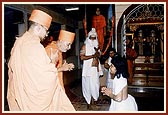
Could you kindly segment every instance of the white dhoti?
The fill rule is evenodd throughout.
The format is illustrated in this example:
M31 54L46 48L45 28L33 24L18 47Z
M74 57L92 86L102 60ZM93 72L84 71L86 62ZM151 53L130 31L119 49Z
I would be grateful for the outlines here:
M114 101L116 100L111 99L111 104L109 110L110 111L137 111L138 109L137 104L134 98L134 97L129 94L128 95L127 99L123 100L120 102ZM127 84L127 79L122 77L122 75L120 78L116 78L116 76L113 81L113 86L112 90L114 95L117 95Z
M93 58L90 58L83 60L82 79L82 89L83 95L88 104L90 104L92 96L96 102L97 101L99 96L100 83L99 78L100 75L103 75L103 71L101 67L100 60L99 63L98 67L96 64L97 67L93 66L92 67ZM101 53L99 49L98 51L98 42L96 32L92 33L92 32L93 31L89 32L88 37L86 39L85 44L82 48L81 55L88 56L95 55L95 53ZM96 39L92 40L91 41L89 37L93 34L95 35Z
M97 69L96 67L93 67L88 69L91 69L89 70L90 72L90 76L82 76L82 89L83 95L88 104L90 104L91 100L91 97L93 97L95 101L97 101L99 96L99 92L100 84L98 72L94 72L98 70Z

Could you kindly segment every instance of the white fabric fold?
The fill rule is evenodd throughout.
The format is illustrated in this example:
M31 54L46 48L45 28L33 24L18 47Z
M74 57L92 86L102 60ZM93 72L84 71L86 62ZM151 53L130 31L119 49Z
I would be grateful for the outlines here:
M103 73L100 62L99 63L99 72L97 68L98 67L92 67L92 64L93 58L86 60L83 61L82 78L82 89L83 95L88 104L90 104L91 100L91 97L93 97L95 101L97 101L99 96L99 91L100 85L99 76L100 74L103 75ZM89 56L95 54L96 51L95 51L94 47L98 48L98 44L97 40L94 40L94 42L90 40L89 39L89 35L85 42L85 51L84 55L87 56Z
M116 100L111 99L111 104L109 110L110 111L138 111L137 103L136 102L134 97L129 94L128 95L127 99L123 100L120 102L114 101ZM114 95L117 95L127 84L127 80L125 77L124 79L121 73L120 78L117 78L116 75L113 81L113 86L112 90Z

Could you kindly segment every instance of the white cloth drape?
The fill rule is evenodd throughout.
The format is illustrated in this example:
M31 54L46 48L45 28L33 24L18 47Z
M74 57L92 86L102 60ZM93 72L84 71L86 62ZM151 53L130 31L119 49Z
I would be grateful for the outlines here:
M137 111L138 109L137 104L134 98L134 97L129 94L128 95L127 99L120 102L114 101L116 100L111 99L111 104L109 110L110 111ZM122 77L122 74L121 77L118 79L116 76L113 81L113 85L112 90L114 95L117 95L127 84L127 79Z
M88 104L90 104L91 100L91 96L93 96L94 100L97 100L99 96L99 90L100 86L99 75L100 74L97 69L97 67L93 67L91 66L93 59L92 57L91 59L85 60L83 62L82 78L82 89L83 95ZM88 55L92 55L96 52L95 51L94 47L90 46L91 45L86 44L86 51L85 55L88 56ZM99 64L100 65L100 61ZM100 68L100 66L98 67ZM102 70L101 71L102 73Z
M112 88L113 83L113 79L111 79L110 69L108 69L107 74L106 82L107 88ZM109 56L108 60L107 60L109 65L113 64L111 62L112 58L110 57Z

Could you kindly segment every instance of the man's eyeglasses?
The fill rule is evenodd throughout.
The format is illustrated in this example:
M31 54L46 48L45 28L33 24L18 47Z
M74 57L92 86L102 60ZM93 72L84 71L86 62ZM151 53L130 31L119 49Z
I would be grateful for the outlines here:
M48 37L49 31L47 31L45 37Z

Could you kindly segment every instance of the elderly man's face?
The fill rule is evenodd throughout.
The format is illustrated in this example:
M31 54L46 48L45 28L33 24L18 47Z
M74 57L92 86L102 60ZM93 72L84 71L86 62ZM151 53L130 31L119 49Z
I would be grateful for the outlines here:
M40 30L39 34L40 40L42 41L47 38L46 37L48 34L47 28L44 27L44 26L39 25L40 27L40 28L39 32Z
M96 37L90 36L89 39L92 40L96 40Z
M58 46L61 51L61 52L65 52L71 48L71 43L67 42L68 41L59 40L59 46Z

